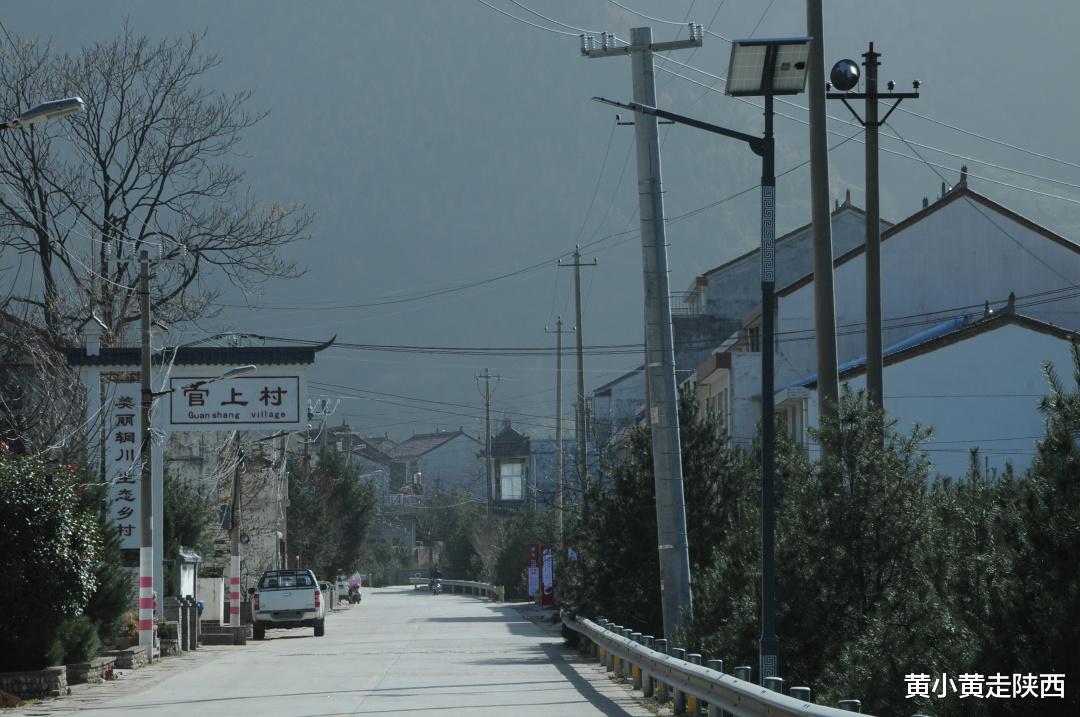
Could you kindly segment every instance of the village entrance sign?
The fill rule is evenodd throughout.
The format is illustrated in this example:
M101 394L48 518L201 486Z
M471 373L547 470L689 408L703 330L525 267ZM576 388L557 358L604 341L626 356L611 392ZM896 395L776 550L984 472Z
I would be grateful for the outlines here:
M155 397L152 419L151 459L153 559L153 586L158 595L163 595L163 448L173 432L200 431L241 431L290 432L307 428L306 370L314 363L315 354L331 345L334 339L324 343L302 346L246 346L214 347L183 345L153 352L151 381ZM113 526L119 531L123 549L140 549L140 496L139 491L141 427L139 370L141 364L139 347L101 347L101 324L93 318L82 326L84 346L66 351L69 365L78 368L87 394L87 424L99 426L101 473L109 487L109 514ZM242 375L226 376L238 367L246 367Z

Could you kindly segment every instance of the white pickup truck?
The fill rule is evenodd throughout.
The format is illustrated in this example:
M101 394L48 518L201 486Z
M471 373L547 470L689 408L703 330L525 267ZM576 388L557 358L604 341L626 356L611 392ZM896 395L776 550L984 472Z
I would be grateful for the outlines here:
M325 614L324 599L315 575L309 570L273 570L264 572L252 597L253 639L264 640L266 628L314 627L314 636L321 637L325 632Z

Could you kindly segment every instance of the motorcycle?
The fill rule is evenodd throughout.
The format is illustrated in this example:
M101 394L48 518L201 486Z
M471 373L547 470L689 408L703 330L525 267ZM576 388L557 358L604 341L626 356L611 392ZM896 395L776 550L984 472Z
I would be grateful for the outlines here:
M440 578L436 578L431 581L431 592L433 595L437 595L441 594L442 590L442 583Z
M350 604L356 604L361 602L361 596L359 586L353 585L349 587L347 598Z

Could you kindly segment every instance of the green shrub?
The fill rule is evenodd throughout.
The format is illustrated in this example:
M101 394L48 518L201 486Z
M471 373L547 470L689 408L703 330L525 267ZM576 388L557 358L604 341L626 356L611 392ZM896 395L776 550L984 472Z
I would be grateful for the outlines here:
M59 648L53 655L59 654L64 664L87 662L98 655L101 647L101 641L98 635L97 626L92 619L84 615L63 622L58 631L56 643Z
M82 614L95 589L94 570L99 561L100 541L96 516L80 505L70 472L61 467L45 465L39 458L0 457L0 570L6 577L4 590L0 592L0 671L40 669L54 663L56 656L52 651L60 626L68 619Z

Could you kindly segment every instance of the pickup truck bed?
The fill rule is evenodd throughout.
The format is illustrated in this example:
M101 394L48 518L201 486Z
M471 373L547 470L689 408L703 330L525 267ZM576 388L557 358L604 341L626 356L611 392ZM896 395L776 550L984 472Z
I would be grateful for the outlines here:
M282 628L313 627L315 636L319 637L325 634L323 596L315 575L309 570L275 570L265 572L261 578L254 594L252 607L253 619L253 637L257 640L264 640L266 628Z

